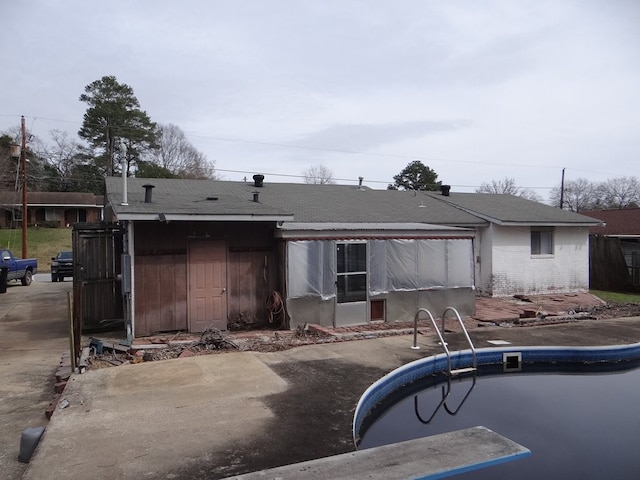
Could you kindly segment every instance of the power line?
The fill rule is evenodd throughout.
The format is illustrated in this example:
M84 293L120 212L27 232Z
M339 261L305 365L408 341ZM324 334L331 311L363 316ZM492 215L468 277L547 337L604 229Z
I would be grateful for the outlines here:
M521 164L475 160L468 160L429 156L371 152L307 145L300 145L235 138L206 135L184 131L185 135L196 138L225 142L274 147L348 154L384 158L396 158L408 160L417 160L429 162L435 161L442 162L459 163L473 165L486 165L506 167L557 169L557 166ZM32 120L32 127L37 119L55 122L61 122L79 125L84 125L84 122L52 118L24 115ZM123 134L134 129L130 127L121 125L109 125L109 127L120 130ZM597 174L605 174L606 172L575 168L571 170ZM296 178L304 178L304 176L271 173L271 175ZM521 188L540 189L550 189L554 187L531 186ZM388 184L388 181L368 180L367 183ZM456 187L475 188L480 186L458 185L451 185ZM20 115L0 114L1 117L18 117ZM105 127L103 124L86 124L95 127ZM338 181L357 181L357 179L336 179ZM240 171L227 170L233 173L252 173ZM224 171L219 169L215 170Z

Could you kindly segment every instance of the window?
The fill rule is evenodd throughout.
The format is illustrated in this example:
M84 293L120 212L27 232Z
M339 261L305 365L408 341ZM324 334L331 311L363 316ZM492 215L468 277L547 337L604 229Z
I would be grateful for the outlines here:
M338 243L336 248L337 258L337 303L345 303L366 301L367 297L367 286L366 243Z
M548 228L546 229L541 229L531 230L531 255L552 255L554 252L553 229Z

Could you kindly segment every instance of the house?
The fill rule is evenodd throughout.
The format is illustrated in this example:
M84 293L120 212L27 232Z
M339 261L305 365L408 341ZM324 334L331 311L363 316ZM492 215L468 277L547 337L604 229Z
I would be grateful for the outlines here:
M127 323L133 337L161 331L186 330L199 333L211 325L221 329L276 320L291 328L311 322L334 327L379 321L412 320L418 307L428 308L438 317L447 306L455 306L463 316L473 314L477 286L492 294L559 292L584 289L588 287L588 227L598 221L514 197L485 195L375 190L358 185L309 185L265 182L263 175L256 175L253 182L127 178L106 178L105 221L118 222L125 233L122 279L129 307ZM529 274L540 277L534 281L525 280Z
M493 194L453 193L447 196L431 194L432 197L483 219L488 223L477 228L475 259L476 285L479 292L495 296L508 296L516 294L545 294L587 290L589 286L589 229L601 224L598 220L512 195Z
M634 287L640 287L640 208L630 208L626 209L598 210L583 211L582 214L600 220L603 225L590 228L591 242L591 266L597 270L592 277L593 288L620 290L629 290L629 284ZM603 268L597 269L601 263Z
M104 205L104 200L102 196L97 196L92 193L76 192L27 192L27 224L31 226L43 226L59 228L68 227L76 223L92 223L99 222L102 218L102 213ZM0 192L0 228L18 228L22 221L22 198L20 192Z

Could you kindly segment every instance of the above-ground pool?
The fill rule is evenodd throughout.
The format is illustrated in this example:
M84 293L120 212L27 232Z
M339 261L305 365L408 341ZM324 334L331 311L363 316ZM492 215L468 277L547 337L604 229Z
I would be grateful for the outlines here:
M359 402L354 419L354 439L360 449L368 448L480 425L487 427L531 450L531 457L460 475L460 478L577 479L640 479L640 374L640 344L623 346L590 348L564 348L478 349L478 371L452 380L442 372L446 366L446 356L440 355L419 360L406 365L384 377L369 388ZM470 351L452 353L453 369L470 362ZM505 373L505 359L511 372Z

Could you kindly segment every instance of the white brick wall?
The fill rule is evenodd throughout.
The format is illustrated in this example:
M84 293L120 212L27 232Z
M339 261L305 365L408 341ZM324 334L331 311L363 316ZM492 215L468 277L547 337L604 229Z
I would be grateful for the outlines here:
M589 280L589 259L588 232L586 228L574 227L554 227L554 255L531 255L530 244L531 227L506 227L492 224L482 236L482 241L492 243L491 255L488 260L490 268L486 265L485 258L481 258L482 263L479 288L496 296L508 296L516 294L535 294L567 292L588 290ZM481 251L486 249L486 244L481 247Z

